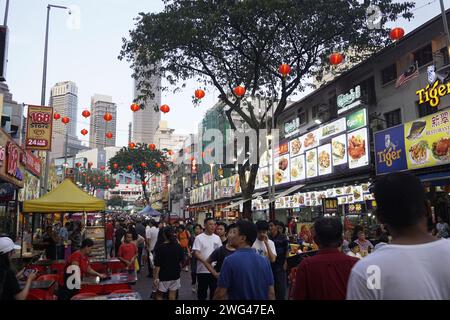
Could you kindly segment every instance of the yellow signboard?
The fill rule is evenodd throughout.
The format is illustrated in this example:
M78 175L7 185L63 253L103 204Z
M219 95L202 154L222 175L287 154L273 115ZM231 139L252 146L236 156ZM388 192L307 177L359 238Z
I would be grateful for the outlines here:
M27 126L26 139L25 145L26 149L37 150L51 150L52 135L53 113L53 107L37 106L33 106L29 105L28 108Z
M450 163L450 109L448 109L411 122L405 123L404 127L405 143L405 148L407 155L407 161L408 169L415 169L445 164Z

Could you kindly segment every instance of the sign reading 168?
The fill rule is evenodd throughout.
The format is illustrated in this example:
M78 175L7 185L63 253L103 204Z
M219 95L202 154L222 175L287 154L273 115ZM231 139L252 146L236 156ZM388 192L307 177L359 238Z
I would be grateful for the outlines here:
M30 114L30 118L32 119L33 123L46 123L44 124L50 123L51 115L50 113L38 112L33 112L31 113Z

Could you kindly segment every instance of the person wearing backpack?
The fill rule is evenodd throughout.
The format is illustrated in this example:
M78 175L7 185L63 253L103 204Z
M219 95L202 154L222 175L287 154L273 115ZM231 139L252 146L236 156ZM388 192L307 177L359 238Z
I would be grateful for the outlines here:
M213 251L213 252L208 258L205 262L205 265L214 277L218 279L220 275L220 271L224 261L226 257L234 253L236 248L232 246L229 239L230 237L230 230L235 228L235 224L230 224L227 228L227 240L226 245L220 247Z
M186 229L184 225L180 225L178 228L177 237L179 243L182 249L183 249L184 255L183 265L184 271L188 271L187 264L188 261L189 245L190 234Z

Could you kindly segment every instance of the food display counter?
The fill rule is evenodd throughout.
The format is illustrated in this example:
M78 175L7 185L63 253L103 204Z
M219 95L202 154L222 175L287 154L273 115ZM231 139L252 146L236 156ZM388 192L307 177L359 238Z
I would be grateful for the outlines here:
M91 255L91 261L101 260L105 260L107 258L106 251L105 228L102 226L93 226L89 227L86 227L85 232L85 238L89 238L93 240L94 242L94 246Z

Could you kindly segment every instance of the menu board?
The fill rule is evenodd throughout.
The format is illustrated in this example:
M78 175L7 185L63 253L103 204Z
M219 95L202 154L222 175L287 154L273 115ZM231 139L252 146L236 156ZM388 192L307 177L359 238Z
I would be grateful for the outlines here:
M377 174L382 174L411 169L415 169L450 164L450 109L446 109L423 118L381 131L375 133L375 148L376 168Z
M407 153L407 163L408 169L415 169L433 166L446 164L450 163L450 111L446 110L415 121L404 124L405 146Z
M306 178L305 169L305 157L302 153L302 155L292 158L291 159L291 165L290 163L291 168L291 172L290 173L292 182L296 181L303 180Z
M337 120L325 125L320 128L321 130L321 138L322 140L335 135L346 131L346 118L341 118Z
M349 168L353 169L369 165L368 139L367 128L362 128L351 133L347 135L347 148L349 159Z
M309 178L317 177L318 176L317 167L317 149L313 149L306 152L306 177Z
M327 145L320 146L318 149L318 153L317 158L318 156L318 161L319 175L324 175L331 174L332 172L331 151L331 144L325 144Z
M346 164L348 160L347 157L347 138L346 134L342 134L342 135L336 137L332 139L332 148L333 166L337 166L341 165Z
M267 188L269 185L270 176L269 173L269 167L258 168L258 172L256 180L256 188Z
M286 183L290 181L290 159L288 155L286 155L275 158L275 175L274 179L275 181L275 185Z
M310 132L301 137L301 141L303 141L303 144L304 150L309 150L309 149L317 147L321 138L320 135L320 129L316 129L316 130Z
M290 156L293 157L299 155L304 152L303 142L302 138L304 137L299 137L290 141Z

